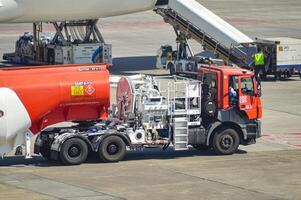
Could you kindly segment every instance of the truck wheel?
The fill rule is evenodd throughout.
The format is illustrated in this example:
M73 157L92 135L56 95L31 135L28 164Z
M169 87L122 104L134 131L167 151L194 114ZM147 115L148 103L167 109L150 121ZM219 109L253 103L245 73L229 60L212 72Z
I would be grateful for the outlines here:
M117 162L121 160L122 160L125 155L126 151L126 145L125 143L120 137L116 136L109 136L102 141L99 147L99 151L98 152L100 159L104 162Z
M221 155L231 155L237 151L239 146L239 141L240 141L238 133L234 130L229 128L226 128L219 132L214 135L213 141L212 145L214 150L216 154Z
M203 145L193 145L193 147L197 150L201 151L205 151L211 149L211 146Z
M78 165L86 161L88 154L88 147L86 143L82 139L76 138L71 138L63 143L60 153L60 158L64 165Z

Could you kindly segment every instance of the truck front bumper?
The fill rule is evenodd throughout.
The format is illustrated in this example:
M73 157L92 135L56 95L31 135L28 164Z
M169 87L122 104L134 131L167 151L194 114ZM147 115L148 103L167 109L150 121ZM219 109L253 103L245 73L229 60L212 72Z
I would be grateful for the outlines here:
M256 120L251 123L246 124L244 128L242 128L242 129L244 136L243 141L241 143L244 145L248 145L256 143L256 139L261 137L262 136L261 125L262 127L261 122L260 120Z
M259 120L256 121L257 125L257 138L260 138L262 135L262 122Z

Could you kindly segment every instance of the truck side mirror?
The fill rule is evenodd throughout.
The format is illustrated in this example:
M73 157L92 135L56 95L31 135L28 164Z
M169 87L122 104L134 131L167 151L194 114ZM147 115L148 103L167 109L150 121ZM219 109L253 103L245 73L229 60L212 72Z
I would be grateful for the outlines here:
M4 115L4 113L1 109L0 111L0 117L1 119Z

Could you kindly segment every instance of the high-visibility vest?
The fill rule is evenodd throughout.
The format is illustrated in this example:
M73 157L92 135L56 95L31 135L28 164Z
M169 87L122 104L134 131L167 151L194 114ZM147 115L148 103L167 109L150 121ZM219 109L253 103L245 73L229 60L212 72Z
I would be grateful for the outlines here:
M258 53L256 54L255 55L255 66L262 65L266 64L265 63L265 59L264 61L265 57L263 53Z

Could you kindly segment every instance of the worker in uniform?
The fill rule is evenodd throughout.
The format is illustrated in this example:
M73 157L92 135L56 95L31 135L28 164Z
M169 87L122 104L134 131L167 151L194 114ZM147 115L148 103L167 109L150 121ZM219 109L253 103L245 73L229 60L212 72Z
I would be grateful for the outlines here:
M237 104L238 100L237 92L236 92L232 86L230 86L229 89L229 93L230 105L233 106Z
M188 58L187 49L187 45L185 37L183 34L180 34L177 39L177 42L179 42L179 59L186 59Z
M260 47L259 49L258 47L258 51L257 53L253 55L254 65L255 76L258 77L259 77L260 70L261 71L263 71L263 73L267 73L265 71L265 55Z

